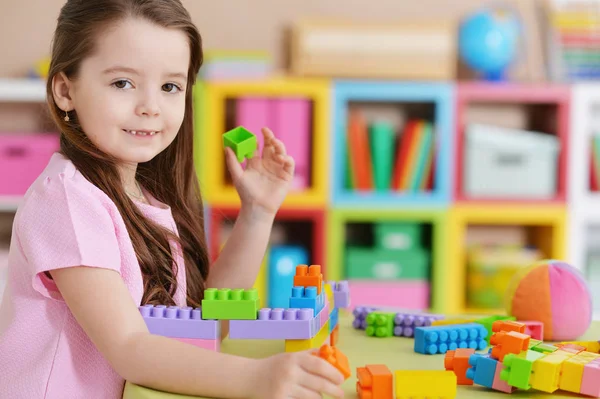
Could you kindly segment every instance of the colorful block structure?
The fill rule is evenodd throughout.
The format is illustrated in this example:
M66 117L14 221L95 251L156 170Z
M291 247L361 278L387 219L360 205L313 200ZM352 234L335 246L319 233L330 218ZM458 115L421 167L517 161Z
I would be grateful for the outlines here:
M471 348L477 350L484 350L487 346L485 339L487 335L487 330L481 324L475 323L468 324L464 324L440 326L418 327L415 330L415 337L414 350L419 353L426 354L435 354L439 353L444 354L449 350L454 350L460 348Z

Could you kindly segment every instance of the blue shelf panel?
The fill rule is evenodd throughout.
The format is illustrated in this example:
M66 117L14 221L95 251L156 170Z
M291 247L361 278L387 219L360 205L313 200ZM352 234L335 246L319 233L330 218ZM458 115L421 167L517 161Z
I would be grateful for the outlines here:
M403 207L410 205L433 205L448 206L451 201L451 185L453 148L452 131L454 124L454 109L455 88L454 84L444 83L377 81L359 81L337 80L333 82L332 94L332 142L330 146L332 161L330 185L333 205L348 205L364 207L378 206ZM433 122L436 135L436 155L434 177L434 186L432 191L411 193L390 191L357 192L344 188L345 164L345 157L347 146L347 108L349 102L364 102L429 103L434 105L434 117Z

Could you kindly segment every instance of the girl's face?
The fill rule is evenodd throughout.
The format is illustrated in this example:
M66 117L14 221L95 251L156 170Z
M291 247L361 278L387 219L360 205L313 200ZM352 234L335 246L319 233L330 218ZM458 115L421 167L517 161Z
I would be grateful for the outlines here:
M74 109L84 132L99 149L116 157L123 162L135 164L148 161L164 150L175 138L182 123L185 111L185 94L190 56L189 41L182 30L168 29L140 19L128 19L102 33L97 39L95 52L82 62L79 77L74 82L69 91Z

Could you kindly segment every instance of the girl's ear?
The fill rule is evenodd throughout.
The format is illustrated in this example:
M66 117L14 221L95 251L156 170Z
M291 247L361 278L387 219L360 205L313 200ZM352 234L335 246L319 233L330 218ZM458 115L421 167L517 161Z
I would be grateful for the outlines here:
M54 100L58 107L65 112L70 111L74 108L73 102L72 95L73 84L63 72L60 72L54 76L52 82L52 89Z

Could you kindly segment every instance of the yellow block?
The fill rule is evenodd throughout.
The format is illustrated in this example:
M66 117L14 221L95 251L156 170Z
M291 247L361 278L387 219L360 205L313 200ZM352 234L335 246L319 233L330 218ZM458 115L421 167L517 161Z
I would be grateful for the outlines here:
M600 342L598 341L564 341L566 342L561 342L561 344L571 344L578 345L584 347L585 347L587 352L591 352L596 354L600 354Z
M257 289L259 297L259 303L260 307L267 307L267 301L268 297L267 288L267 275L268 259L268 255L265 255L258 274L253 287Z
M571 357L567 352L557 353L557 351L537 360L533 363L532 372L529 382L532 388L545 392L552 393L559 388L561 368L563 363Z
M593 360L593 357L579 354L563 362L559 384L559 389L576 393L580 393L583 374L585 364L586 364Z
M328 300L329 305L330 307L330 311L333 310L334 306L334 299L333 290L330 284L326 283L325 282L324 286L326 297Z
M313 107L311 132L312 132L310 153L312 161L310 180L312 186L305 190L289 192L282 204L282 208L304 207L319 208L325 207L328 199L329 175L328 151L330 132L330 102L331 93L330 82L325 79L315 79L284 77L276 77L263 80L204 82L201 99L195 109L195 113L202 116L198 121L198 130L203 146L197 157L198 162L202 163L200 180L208 205L231 206L240 206L240 201L235 189L231 184L226 184L224 177L226 168L223 148L222 135L226 132L227 108L228 100L247 96L276 98L281 97L303 97L312 101ZM261 136L262 132L252 132ZM279 132L274 131L276 137Z
M314 337L310 339L300 340L285 340L285 352L293 352L302 351L315 348L318 348L325 343L329 336L329 319L318 333Z
M394 370L395 380L395 389L396 399L405 399L416 397L437 397L452 398L456 397L457 387L457 378L453 371L433 370Z

